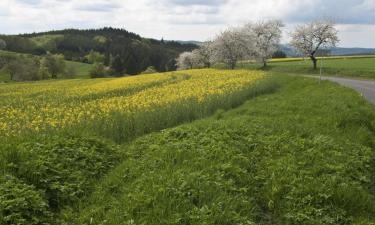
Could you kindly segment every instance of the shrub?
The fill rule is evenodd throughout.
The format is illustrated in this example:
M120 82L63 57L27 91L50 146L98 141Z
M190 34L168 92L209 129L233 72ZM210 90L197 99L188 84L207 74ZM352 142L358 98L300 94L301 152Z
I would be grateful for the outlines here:
M43 221L53 212L58 212L62 209L75 202L80 198L91 191L92 183L106 173L109 169L113 167L119 158L118 149L105 142L92 138L72 137L56 136L47 140L41 141L35 140L18 145L20 146L7 148L0 157L2 163L1 170L15 178L9 179L1 182L0 191L0 213L5 217L1 224L45 224Z
M23 144L19 146L20 151L28 153L30 158L25 162L25 166L28 170L19 175L33 184L38 188L46 191L46 196L51 207L57 209L69 202L75 201L89 190L90 181L101 176L109 169L114 166L114 162L117 161L117 153L115 149L108 145L98 140L87 138L66 138L56 137L44 143L32 142Z
M48 205L42 195L40 191L36 190L34 186L28 185L24 183L16 178L11 176L0 178L0 224L5 225L11 225L15 224L20 225L39 225L43 224L45 225L50 224L49 222L51 215L48 210Z
M149 66L146 70L141 73L142 74L150 74L157 73L157 71L154 66Z
M0 39L0 50L1 50L5 49L7 45L5 41L2 39Z
M101 78L106 76L107 75L105 66L103 65L105 64L99 63L95 63L90 71L90 77L93 78Z

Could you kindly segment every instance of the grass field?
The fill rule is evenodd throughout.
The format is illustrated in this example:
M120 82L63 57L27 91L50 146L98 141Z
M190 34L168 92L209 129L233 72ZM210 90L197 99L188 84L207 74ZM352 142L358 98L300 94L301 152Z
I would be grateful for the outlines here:
M375 224L374 196L368 191L374 187L373 179L375 138L375 109L355 92L326 81L319 85L316 81L306 78L277 77L282 88L274 94L263 95L249 101L239 108L226 112L222 110L217 112L214 117L142 137L122 149L123 161L95 189L95 193L77 207L81 209L80 213L63 212L70 224L262 224Z
M77 62L71 61L66 61L66 63L67 67L71 67L73 68L74 76L75 74L74 78L84 79L85 78L90 78L90 70L92 69L92 65L90 64Z
M328 57L323 59L323 61L320 59L318 63L319 69L322 61L323 63L323 75L330 76L351 77L361 79L375 79L375 57L369 56L358 56L354 57ZM287 58L285 59L279 59L273 60L267 65L269 67L265 69L274 72L282 72L300 74L319 74L321 69L315 70L312 69L312 61L308 59L294 58ZM251 63L241 63L237 66L240 68L255 69L260 69L262 65Z
M69 61L65 60L67 68L73 68L71 69L74 73L74 78L88 78L90 77L89 74L92 67L92 65L90 64L77 62L71 61ZM1 70L0 68L0 82L9 82L10 80L10 75L5 70ZM20 55L20 53L9 52L7 51L1 51L0 49L0 58L2 54L3 55ZM33 56L36 57L38 56Z
M0 224L8 225L101 224L256 224L375 224L374 190L375 184L375 109L354 91L324 80L320 85L314 79L261 71L204 69L106 79L82 79L0 84L0 181Z

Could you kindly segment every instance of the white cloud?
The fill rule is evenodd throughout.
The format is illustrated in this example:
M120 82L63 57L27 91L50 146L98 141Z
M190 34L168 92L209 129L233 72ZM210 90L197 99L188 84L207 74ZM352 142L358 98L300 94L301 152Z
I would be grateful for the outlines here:
M245 0L0 0L0 33L20 33L68 28L97 28L105 26L120 27L147 37L186 40L204 40L214 36L219 31L230 25L238 25L250 20L275 18L284 20L288 25L286 30L291 30L294 24L321 17L329 17L337 20L340 24L340 34L342 41L341 45L346 46L375 47L373 42L375 26L375 0L318 0L314 1L308 0ZM287 41L286 35L283 40Z

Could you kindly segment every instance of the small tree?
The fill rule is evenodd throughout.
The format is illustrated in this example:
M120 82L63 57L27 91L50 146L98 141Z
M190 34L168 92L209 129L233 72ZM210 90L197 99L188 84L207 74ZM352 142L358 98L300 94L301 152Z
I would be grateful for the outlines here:
M263 63L263 66L266 67L268 59L272 58L273 53L276 52L279 46L282 34L281 28L285 25L279 20L270 20L268 21L262 21L254 24L250 23L245 26L248 32L252 32L255 37L255 42L254 51L256 59Z
M106 69L104 64L102 63L95 63L90 71L90 77L93 78L101 78L106 76Z
M0 50L4 50L5 49L7 45L5 41L2 39L0 39Z
M48 70L51 76L51 78L55 79L59 76L57 75L61 75L65 74L66 70L66 64L63 55L53 55L49 53L45 56L44 60L46 61L44 63Z
M254 38L253 34L248 32L242 28L231 28L223 32L219 35L217 37L214 41L213 46L213 53L214 61L226 63L230 67L228 68L234 69L236 66L238 61L245 59L253 55L254 43Z
M213 47L213 43L212 41L209 41L202 43L196 51L195 54L197 54L197 58L199 62L200 63L204 65L204 67L209 68L210 68L213 60L213 54L214 50Z
M105 58L104 55L98 52L91 50L89 54L86 57L87 61L92 64L97 63L104 63Z
M39 76L40 74L41 79L47 79L51 78L51 74L49 68L49 63L47 59L45 58L47 57L43 57L40 61L39 72Z
M303 54L307 56L312 60L314 69L317 69L317 60L316 55L319 49L324 48L335 47L339 41L337 34L338 32L336 28L335 29L335 25L332 21L322 20L318 20L307 24L297 26L295 30L292 34L292 38L291 45Z
M197 64L198 60L197 59L197 55L195 51L195 53L191 52L184 52L179 55L179 56L176 60L177 63L176 64L178 69L180 70L189 69L193 69Z
M39 60L33 57L19 56L9 61L5 67L6 71L8 71L10 75L11 80L16 81L25 81L40 80L39 67Z
M148 68L140 74L150 74L157 73L157 71L154 66L148 66L150 67L146 67Z

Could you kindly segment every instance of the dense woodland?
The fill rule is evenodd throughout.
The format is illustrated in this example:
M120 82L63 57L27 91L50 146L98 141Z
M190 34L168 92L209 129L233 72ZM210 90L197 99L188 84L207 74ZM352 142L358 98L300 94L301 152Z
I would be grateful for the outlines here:
M152 66L158 71L163 72L177 69L175 59L181 52L193 50L198 47L194 44L182 44L178 42L142 38L141 36L127 31L123 29L107 28L99 29L81 30L71 29L41 33L37 33L7 36L3 35L0 37L5 43L4 50L21 53L27 53L35 55L46 55L47 53L56 54L62 54L68 60L83 62L98 63L97 68L108 68L111 75L138 74ZM89 53L99 55L99 61L89 61Z

